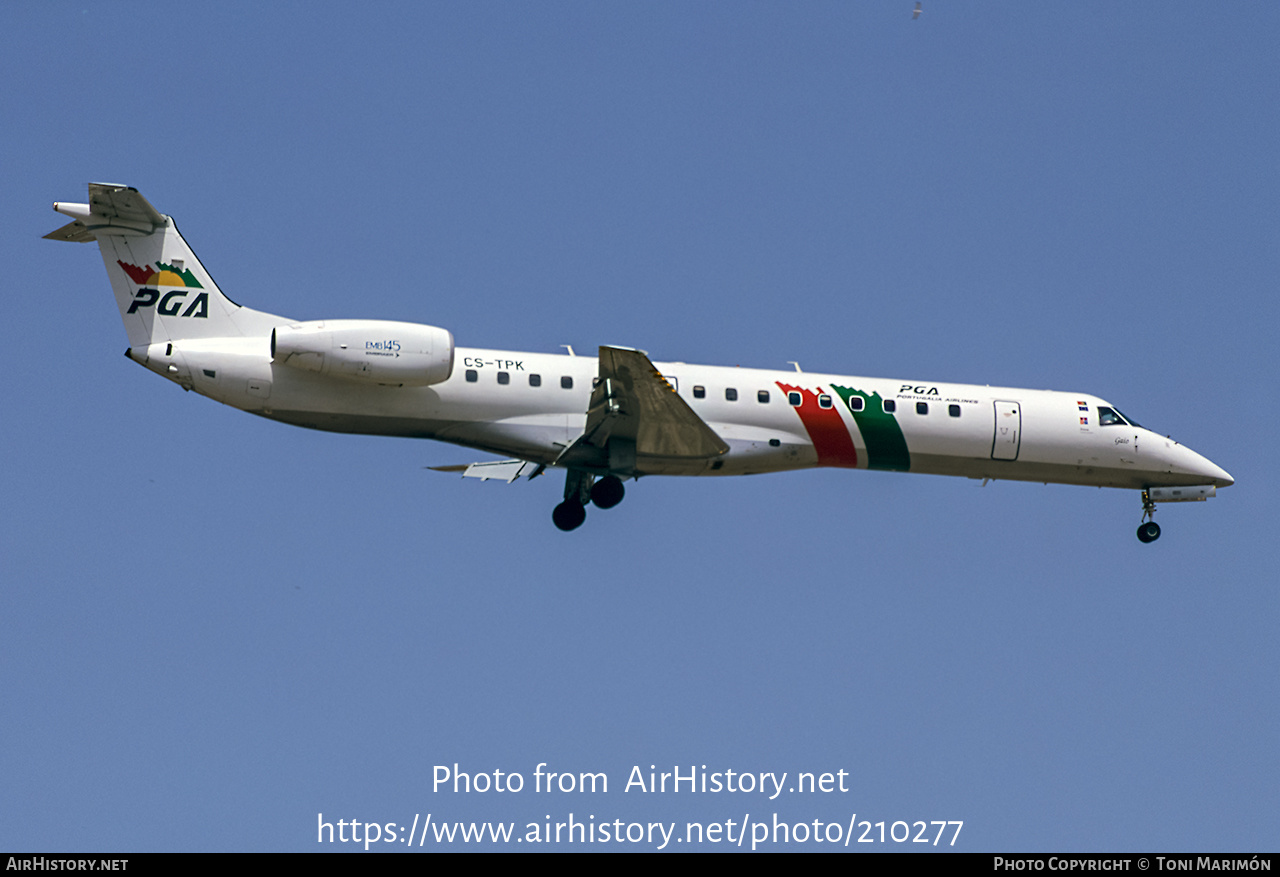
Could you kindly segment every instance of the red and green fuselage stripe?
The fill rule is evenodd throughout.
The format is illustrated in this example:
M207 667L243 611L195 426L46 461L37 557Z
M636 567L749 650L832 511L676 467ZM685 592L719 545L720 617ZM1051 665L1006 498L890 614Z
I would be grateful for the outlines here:
M837 394L844 400L854 418L866 446L869 469L900 471L910 471L910 454L901 429L893 413L884 412L883 401L877 392L867 393L852 388L832 385ZM855 397L863 399L862 410L857 410L850 400Z
M794 406L812 442L817 454L819 466L856 468L858 463L856 449L851 436L836 407L822 408L817 397L822 393L821 387L816 391L777 382L777 386L786 394L795 392L801 394L802 401L800 406Z

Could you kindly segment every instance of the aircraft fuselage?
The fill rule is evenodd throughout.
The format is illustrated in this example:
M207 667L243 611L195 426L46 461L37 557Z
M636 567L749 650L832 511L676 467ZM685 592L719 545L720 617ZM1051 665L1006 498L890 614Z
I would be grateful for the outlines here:
M741 475L819 467L870 469L1139 489L1170 485L1230 485L1231 477L1207 459L1171 439L1126 421L1112 404L1091 394L665 362L654 364L682 399L730 446L727 454L711 460L641 462L635 475ZM265 338L195 339L154 346L143 364L179 384L230 406L285 423L328 431L433 439L549 465L584 431L589 396L598 374L597 358L457 347L451 377L427 387L388 386L335 379L273 363Z

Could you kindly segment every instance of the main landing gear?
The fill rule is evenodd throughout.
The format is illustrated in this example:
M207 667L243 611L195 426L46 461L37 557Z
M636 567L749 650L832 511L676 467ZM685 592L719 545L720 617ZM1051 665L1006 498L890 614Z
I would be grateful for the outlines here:
M1159 525L1154 522L1153 518L1155 510L1155 505L1148 492L1145 488L1142 492L1143 508L1143 521L1137 529L1137 538L1144 543L1150 543L1159 538L1161 531Z
M571 469L566 477L565 500L554 508L552 517L556 527L563 531L571 531L582 525L586 517L586 502L593 502L598 508L605 509L611 508L619 504L625 496L625 489L621 479L613 475L608 475L596 481L592 475Z
M598 508L609 509L619 504L625 496L625 488L620 478L610 475L595 482L591 489L591 500Z
M575 498L565 500L554 508L552 517L556 527L563 531L570 531L577 528L585 521L586 515L585 506Z

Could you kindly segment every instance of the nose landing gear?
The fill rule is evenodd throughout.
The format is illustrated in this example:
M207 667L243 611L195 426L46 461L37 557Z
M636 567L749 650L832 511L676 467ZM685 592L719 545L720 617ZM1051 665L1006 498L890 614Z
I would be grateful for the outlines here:
M1148 490L1143 489L1142 493L1143 507L1143 521L1137 529L1137 538L1144 543L1150 543L1159 538L1161 531L1159 525L1154 522L1153 518L1155 510L1155 503L1151 500Z

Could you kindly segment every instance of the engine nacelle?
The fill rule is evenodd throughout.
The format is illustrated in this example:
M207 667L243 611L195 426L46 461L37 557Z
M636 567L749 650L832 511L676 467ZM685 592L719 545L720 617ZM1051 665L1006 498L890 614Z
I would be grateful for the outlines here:
M330 320L291 324L274 328L271 339L272 362L291 367L364 382L402 386L424 386L443 382L451 376L454 354L453 335L445 329L421 324L372 320Z

